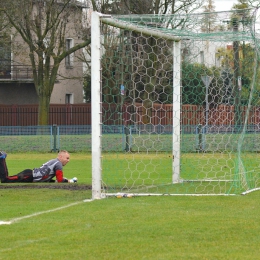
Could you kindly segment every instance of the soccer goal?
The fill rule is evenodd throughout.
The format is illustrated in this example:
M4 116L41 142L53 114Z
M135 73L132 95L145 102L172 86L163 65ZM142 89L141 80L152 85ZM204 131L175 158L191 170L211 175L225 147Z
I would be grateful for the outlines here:
M98 198L120 194L149 195L222 195L239 194L260 188L259 152L260 148L260 112L258 54L258 39L255 30L257 10L251 9L245 9L226 12L205 13L184 15L135 15L113 16L93 12L91 24L91 91L92 113L92 197Z

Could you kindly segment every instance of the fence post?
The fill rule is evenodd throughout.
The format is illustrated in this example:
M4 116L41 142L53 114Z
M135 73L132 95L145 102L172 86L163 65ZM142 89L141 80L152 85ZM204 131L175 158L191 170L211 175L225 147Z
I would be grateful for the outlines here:
M57 148L57 126L58 125L54 124L53 123L52 128L53 142L53 146L52 151L57 152L60 150Z
M126 142L125 150L126 152L130 152L130 141L129 143L130 139L129 141L130 130L129 127L125 126L124 129L125 130Z
M197 151L201 151L200 152L204 151L205 147L204 149L203 133L203 128L202 124L200 124L197 126L197 130L196 131L198 135L198 140Z

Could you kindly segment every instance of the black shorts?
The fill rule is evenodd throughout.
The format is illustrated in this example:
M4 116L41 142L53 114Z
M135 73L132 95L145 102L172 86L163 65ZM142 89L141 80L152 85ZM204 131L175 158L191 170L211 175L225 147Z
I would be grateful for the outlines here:
M15 175L11 176L6 176L6 178L1 180L2 183L28 183L33 182L33 171L30 169L26 169L21 172Z

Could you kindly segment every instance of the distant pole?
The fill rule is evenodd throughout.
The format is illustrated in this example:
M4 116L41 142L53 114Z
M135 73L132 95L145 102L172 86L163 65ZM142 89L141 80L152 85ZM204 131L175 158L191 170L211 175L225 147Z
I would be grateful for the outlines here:
M241 115L240 110L241 96L241 92L240 75L239 55L239 41L235 41L233 42L234 60L234 77L233 81L234 87L235 94L234 92L235 100L235 125L236 129L238 129L241 125ZM232 23L233 29L234 32L238 32L238 22L239 24L238 17L237 19L236 17L232 19Z
M206 88L205 99L206 107L205 118L206 134L208 131L208 126L209 110L208 93L208 89L211 82L213 78L213 77L206 75L205 76L201 76L201 78Z
M54 123L52 127L53 141L53 149L51 149L55 152L57 152L58 151L57 146L57 125L55 124Z

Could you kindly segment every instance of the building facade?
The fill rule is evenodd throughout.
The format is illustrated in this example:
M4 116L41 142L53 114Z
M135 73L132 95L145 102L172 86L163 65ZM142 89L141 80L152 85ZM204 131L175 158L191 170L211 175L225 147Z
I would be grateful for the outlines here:
M0 36L0 104L6 105L13 104L38 104L38 96L35 87L32 68L29 57L29 51L28 44L25 43L19 33L18 33L12 28L8 36ZM58 72L50 100L50 104L74 104L83 103L83 63L79 58L82 54L82 49L81 49L64 58L60 64ZM72 13L77 16L67 20L67 28L65 35L65 48L69 49L83 41L81 36L75 29L75 20L82 22L82 15L83 7L78 6L77 11Z

